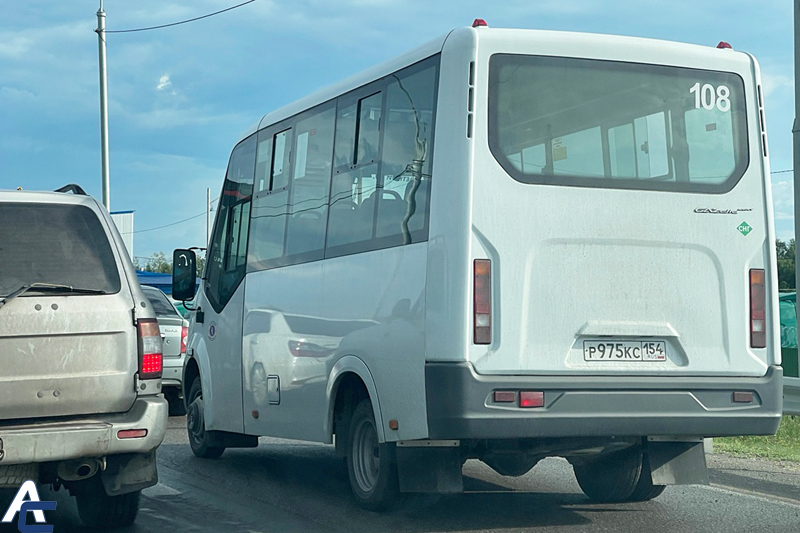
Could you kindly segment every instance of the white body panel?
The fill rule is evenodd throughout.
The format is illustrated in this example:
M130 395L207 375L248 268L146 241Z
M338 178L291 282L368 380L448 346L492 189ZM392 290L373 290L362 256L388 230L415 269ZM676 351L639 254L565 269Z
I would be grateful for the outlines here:
M399 420L399 429L386 436L390 440L421 438L426 435L424 376L424 293L427 244L422 243L248 274L243 337L244 405L246 433L329 442L328 425L330 384L341 371L336 365L344 358L354 358L362 362L374 382L380 398L374 404L377 418ZM279 376L280 396L271 405L265 377ZM300 343L305 355L292 355L290 343ZM251 417L252 410L259 410L258 419Z

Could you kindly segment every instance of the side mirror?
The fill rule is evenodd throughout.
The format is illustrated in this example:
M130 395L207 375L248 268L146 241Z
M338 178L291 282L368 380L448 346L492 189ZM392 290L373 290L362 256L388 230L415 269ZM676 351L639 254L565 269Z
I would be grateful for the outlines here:
M196 280L196 256L195 251L179 249L174 251L173 256L172 291L172 298L179 301L185 301L190 300L195 296Z

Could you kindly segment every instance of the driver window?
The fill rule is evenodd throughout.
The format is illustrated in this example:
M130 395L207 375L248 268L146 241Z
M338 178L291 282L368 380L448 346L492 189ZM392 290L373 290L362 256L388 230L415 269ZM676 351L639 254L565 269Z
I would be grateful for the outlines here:
M290 194L286 243L286 255L291 257L291 263L315 260L323 258L328 211L327 207L330 182L335 118L335 108L331 106L297 122L295 141L295 161Z

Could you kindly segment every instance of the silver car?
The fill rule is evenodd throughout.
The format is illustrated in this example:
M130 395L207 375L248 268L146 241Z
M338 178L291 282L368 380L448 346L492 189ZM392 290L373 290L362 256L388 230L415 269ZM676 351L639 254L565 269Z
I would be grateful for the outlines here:
M159 288L143 285L142 290L149 301L156 315L163 342L163 366L162 385L164 394L169 404L169 415L174 416L181 416L187 414L181 392L182 372L185 356L189 322L185 320L163 292Z

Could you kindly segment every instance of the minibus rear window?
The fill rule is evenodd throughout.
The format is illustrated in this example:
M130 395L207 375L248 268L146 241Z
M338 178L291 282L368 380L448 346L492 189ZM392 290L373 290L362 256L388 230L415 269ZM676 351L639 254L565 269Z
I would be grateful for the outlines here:
M522 182L561 185L721 193L730 190L742 176L748 164L744 84L738 74L667 66L571 58L497 54L490 60L489 117L489 143L495 158L512 177Z

